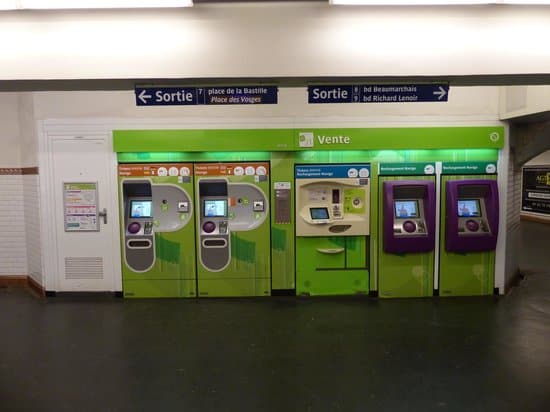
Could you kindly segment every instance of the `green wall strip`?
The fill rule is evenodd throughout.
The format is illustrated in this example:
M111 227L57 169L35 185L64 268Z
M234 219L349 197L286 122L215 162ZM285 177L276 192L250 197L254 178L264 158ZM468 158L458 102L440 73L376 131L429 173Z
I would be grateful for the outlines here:
M170 152L179 151L183 152L222 151L286 151L294 149L293 134L293 129L206 129L202 130L121 130L113 131L113 139L114 151L119 152Z

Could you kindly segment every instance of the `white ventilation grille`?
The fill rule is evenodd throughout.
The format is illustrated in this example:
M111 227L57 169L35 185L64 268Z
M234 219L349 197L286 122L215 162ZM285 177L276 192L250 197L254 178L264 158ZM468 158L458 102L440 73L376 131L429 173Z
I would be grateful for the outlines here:
M103 257L65 257L65 278L69 280L84 279L103 279Z

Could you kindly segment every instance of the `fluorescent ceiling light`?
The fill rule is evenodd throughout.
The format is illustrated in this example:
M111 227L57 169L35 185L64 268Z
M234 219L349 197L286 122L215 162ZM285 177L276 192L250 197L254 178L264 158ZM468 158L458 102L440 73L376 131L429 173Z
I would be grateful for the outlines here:
M498 4L539 5L546 5L550 4L550 0L473 0L329 0L330 5L357 5L380 6L389 6L398 5L402 6L417 5L453 5Z
M13 10L36 9L104 9L127 8L157 8L180 7L190 7L194 4L192 0L0 0L0 10Z

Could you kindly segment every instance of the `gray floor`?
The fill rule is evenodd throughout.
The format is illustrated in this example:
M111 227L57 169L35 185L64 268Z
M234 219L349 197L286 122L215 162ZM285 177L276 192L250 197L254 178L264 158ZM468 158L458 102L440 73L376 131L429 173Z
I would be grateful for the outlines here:
M125 300L110 298L57 297L39 301L22 290L0 288L0 411L445 411L550 411L550 260L546 254L550 238L550 225L521 223L527 250L522 251L522 262L530 265L530 275L507 297L385 300L349 298L311 299L287 298L210 300Z

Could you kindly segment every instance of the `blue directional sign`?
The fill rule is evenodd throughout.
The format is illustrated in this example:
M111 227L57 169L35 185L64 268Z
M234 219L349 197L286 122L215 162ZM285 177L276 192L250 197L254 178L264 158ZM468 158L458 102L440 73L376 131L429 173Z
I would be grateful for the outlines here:
M399 103L422 102L445 102L448 100L449 84L441 83L443 84L405 84L383 85L328 85L308 86L308 103L312 104L333 103Z
M135 97L137 106L163 106L186 105L238 105L261 104L277 104L278 100L278 86L228 86L206 87L145 87L135 86Z

